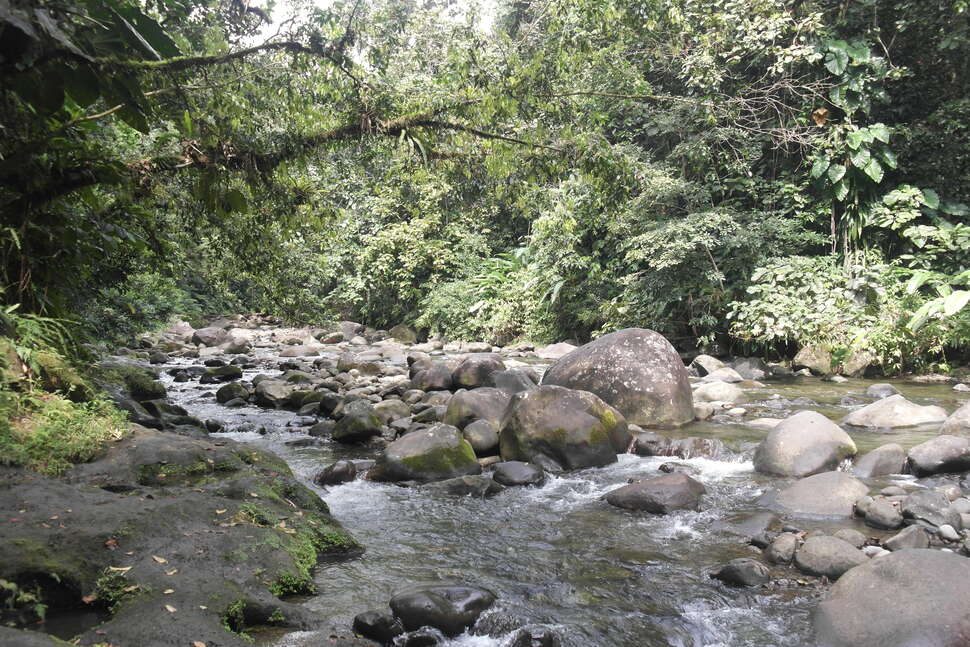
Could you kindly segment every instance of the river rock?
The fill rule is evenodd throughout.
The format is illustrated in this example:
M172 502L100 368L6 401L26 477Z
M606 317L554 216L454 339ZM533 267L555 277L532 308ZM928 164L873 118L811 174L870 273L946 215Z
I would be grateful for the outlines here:
M373 480L382 481L430 481L443 480L469 474L480 474L481 467L470 444L466 441L454 426L440 424L425 430L411 432L390 443L379 457L368 476Z
M901 508L898 503L884 497L877 497L865 508L865 524L874 528L887 530L899 528L903 525L903 518Z
M332 438L336 441L343 443L355 443L362 442L381 433L382 420L371 403L365 400L356 400L346 405L343 410L343 415L337 422L333 429Z
M457 636L474 624L480 615L496 601L496 595L487 589L477 587L440 584L414 588L395 595L390 601L390 606L395 617L399 618L406 629L411 631L426 627L432 627L438 629L448 636Z
M591 392L616 409L631 423L643 426L659 427L684 425L694 419L691 391L685 366L671 344L661 335L653 331L642 329L626 329L606 335L579 348L560 359L547 370L542 381L542 385L554 385Z
M764 550L764 556L769 562L777 564L789 564L793 559L799 544L799 540L796 534L789 532L783 532L776 537Z
M452 379L453 387L471 389L487 385L491 374L495 372L505 370L505 365L500 355L493 353L477 353L466 356L456 367L452 373Z
M729 363L731 367L746 380L760 381L766 378L770 372L767 364L763 359L755 357L743 357L741 358L736 358Z
M894 536L889 538L882 542L885 547L891 551L897 551L907 549L929 548L930 535L922 526L916 525L912 525L904 528Z
M605 499L611 505L629 510L644 511L656 514L668 514L676 510L698 510L702 495L706 493L706 489L702 483L681 472L675 472L629 484L606 494Z
M842 460L855 454L857 449L851 437L837 425L821 414L807 410L796 413L774 427L755 451L754 465L757 472L786 476L805 476L836 468Z
M281 408L287 403L290 396L296 389L296 386L276 379L264 379L259 381L255 388L254 397L257 404L263 407L274 408Z
M853 567L866 563L868 559L862 551L841 539L830 536L817 536L808 538L795 554L794 564L801 571L811 575L827 577L831 580L836 580Z
M942 473L963 472L970 470L970 439L951 435L941 435L913 447L909 450L908 459L911 470L918 476L925 476Z
M447 363L441 362L434 362L429 368L419 371L412 376L412 388L424 391L447 390L452 389L452 369Z
M736 371L733 368L726 366L710 371L705 377L701 378L701 383L721 382L732 383L736 383L744 381L744 378Z
M878 399L881 399L895 395L900 393L893 385L886 383L878 383L869 386L866 390L865 394L870 397Z
M233 365L226 365L221 367L211 368L205 371L200 377L200 384L212 384L224 382L228 382L242 378L242 370L239 366Z
M314 482L319 485L324 486L336 485L352 481L357 477L357 466L353 461L345 460L340 460L328 466L314 477Z
M536 354L539 358L549 360L557 360L574 351L577 347L568 343L562 342L543 347L537 350Z
M541 486L545 481L545 473L541 466L519 461L507 461L495 464L495 470L492 476L495 481L502 485L509 486Z
M698 377L704 377L709 373L726 365L720 360L710 355L702 354L694 358L688 368L689 373Z
M860 478L868 478L885 475L902 473L906 466L906 453L900 444L891 443L878 447L856 460L851 470L852 474Z
M903 517L914 522L921 522L930 526L939 527L946 524L956 527L960 527L959 513L950 507L950 501L946 496L937 491L926 489L921 489L913 492L902 502L901 512Z
M489 376L488 381L488 385L499 389L511 395L521 392L532 390L537 388L537 380L535 379L533 371L520 368L515 368L506 370L493 372Z
M855 501L869 493L865 484L843 472L832 471L813 475L802 479L777 494L774 502L784 510L797 516L820 517L852 517Z
M846 542L858 549L862 549L866 542L866 536L857 530L850 528L843 528L834 533L833 536Z
M744 394L742 390L733 384L722 381L715 381L699 385L693 392L693 398L695 405L700 402L721 402L736 403L744 401Z
M850 413L843 419L843 423L852 426L889 429L939 423L945 422L947 416L946 412L942 407L934 406L921 406L907 400L900 394L895 394L872 403Z
M251 394L249 387L242 383L238 382L232 382L219 388L216 393L216 399L220 404L224 404L234 399L239 398L245 400L249 398Z
M517 394L513 397L502 422L500 433L500 454L504 460L518 460L538 463L548 468L573 469L606 465L617 461L616 452L625 448L630 439L626 421L620 413L592 393L555 386L544 385L534 390Z
M208 327L196 330L192 335L192 343L204 345L208 347L214 347L220 345L228 340L228 333L223 328L215 327Z
M301 344L299 345L289 346L280 352L279 356L284 358L307 357L319 356L319 347Z
M383 644L389 644L398 636L405 632L403 624L389 612L384 610L372 610L356 615L353 621L353 629L355 633Z
M894 552L863 564L845 574L832 588L827 598L817 607L812 616L817 646L824 647L940 647L970 644L970 560L961 556L936 550L912 549Z
M760 585L770 581L769 569L762 563L750 558L738 558L731 561L715 573L711 577L719 580L730 586L741 587L750 587Z
M403 343L412 344L417 343L417 333L411 328L402 324L398 324L390 329L388 333L390 337Z
M405 403L401 400L393 399L389 399L373 404L374 411L380 419L382 424L389 424L390 422L410 416L411 412L410 406Z
M504 491L506 487L488 476L479 475L466 475L431 483L425 486L425 488L441 492L453 496L470 496L476 498L490 498Z
M497 452L499 447L499 440L498 427L495 423L488 420L477 420L465 426L462 432L463 436L471 445L477 456L486 456Z
M970 436L970 402L965 403L946 419L941 429L942 434L958 436Z
M833 360L831 352L822 346L818 345L809 345L800 349L793 359L792 363L792 367L796 369L809 368L813 373L824 375L832 373L833 369Z
M444 415L443 422L462 429L468 424L477 420L486 420L496 425L500 423L511 399L511 395L503 390L491 387L483 387L470 390L463 389L456 392L447 403L447 408Z

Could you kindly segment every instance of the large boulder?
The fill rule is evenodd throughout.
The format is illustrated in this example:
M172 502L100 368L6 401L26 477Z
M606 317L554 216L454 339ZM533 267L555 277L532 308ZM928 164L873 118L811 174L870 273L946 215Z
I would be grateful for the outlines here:
M409 433L389 444L368 474L368 479L380 481L432 481L443 480L465 475L481 473L481 467L470 444L466 441L454 426L440 424L428 429Z
M281 408L287 404L292 393L296 390L296 386L280 380L274 379L265 379L258 382L255 388L255 392L254 397L257 404L263 407L272 408Z
M535 373L530 369L514 368L506 370L493 372L489 376L488 385L499 389L513 395L520 392L532 390L537 388Z
M909 449L908 458L912 472L918 476L925 476L934 474L970 471L970 439L951 435L943 434Z
M452 369L446 362L434 362L428 368L415 372L412 378L412 388L424 391L441 390L450 390L452 387ZM412 368L419 363L415 362L412 366Z
M452 383L455 388L465 388L472 389L488 384L490 375L495 372L505 370L505 365L501 357L494 353L477 353L466 356L456 367L452 373Z
M404 343L412 344L417 342L417 333L411 328L402 324L398 324L390 329L388 333L390 337Z
M799 350L793 359L792 363L792 367L796 369L805 368L810 369L813 373L825 375L832 373L833 369L833 358L831 352L826 348L820 345L808 345Z
M440 584L415 588L395 595L390 601L390 606L394 616L400 619L406 629L411 631L426 627L433 627L448 636L457 636L473 625L481 614L495 602L496 596L490 591L479 587Z
M876 448L855 461L851 471L856 477L865 478L901 473L906 465L906 453L900 444L890 443Z
M942 434L961 436L970 436L970 401L964 404L946 419L941 429Z
M875 428L896 428L917 426L927 424L936 424L944 422L947 417L946 411L941 407L935 406L921 406L906 400L900 393L879 400L850 413L843 419L843 423L852 426Z
M689 374L698 377L703 377L715 370L723 367L726 365L720 360L710 355L702 354L694 358L688 368Z
M698 510L702 496L707 491L702 483L681 472L675 472L629 484L607 493L605 499L611 505L629 510L644 511L656 514L668 514L676 510Z
M336 441L343 443L358 443L366 440L381 433L382 419L370 402L365 400L358 400L350 403L343 409L343 415L333 428L332 438Z
M198 344L202 344L208 347L214 347L224 343L229 340L229 335L223 328L217 327L209 327L195 330L192 336L192 343Z
M565 342L561 342L541 348L536 351L536 354L539 358L549 360L557 360L574 351L577 347L571 344Z
M511 395L504 391L490 387L483 387L470 390L458 390L448 402L444 417L443 422L462 429L468 424L477 420L486 420L498 425L501 421L511 399Z
M812 614L818 647L945 647L970 644L970 561L966 557L934 550L909 549L898 551L872 560L847 572L832 588L828 596Z
M856 455L856 445L848 434L837 425L821 414L807 410L796 413L775 426L755 451L754 465L757 472L786 476L805 476L835 469L843 459Z
M670 427L683 425L695 419L691 391L685 366L673 346L660 334L650 330L631 328L608 334L577 349L560 359L547 370L542 381L542 385L551 385L591 392L616 409L631 423L646 427Z
M850 569L868 561L866 555L856 547L841 539L831 536L816 536L808 539L796 552L794 562L797 568L803 572L811 575L827 577L831 580L836 580Z
M814 475L800 480L778 493L774 500L777 506L786 512L796 516L807 517L852 517L855 502L868 493L868 488L865 484L843 472L832 471Z
M575 469L606 465L617 461L616 454L630 441L626 421L620 413L592 393L555 386L544 385L534 390L520 393L514 396L503 419L500 432L500 453L504 461L516 460L536 463L551 469Z

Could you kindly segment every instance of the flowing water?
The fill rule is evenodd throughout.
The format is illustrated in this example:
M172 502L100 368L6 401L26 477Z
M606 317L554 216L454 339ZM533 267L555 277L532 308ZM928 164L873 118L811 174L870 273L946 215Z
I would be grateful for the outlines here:
M541 488L511 488L491 499L449 496L425 490L359 480L327 489L312 485L312 475L336 459L374 457L367 449L342 446L324 439L314 446L294 446L292 441L307 437L299 427L288 427L296 414L255 408L227 409L215 403L213 395L219 385L177 384L166 378L172 399L198 417L223 420L233 430L224 436L274 451L287 461L297 476L321 495L337 518L367 549L361 559L321 565L316 577L320 595L304 601L346 634L357 612L385 607L392 594L415 583L453 581L485 586L498 594L499 601L477 624L490 635L464 635L447 643L452 647L501 647L516 627L537 623L554 629L566 646L790 646L810 643L809 614L822 590L786 567L776 569L775 575L786 580L765 590L731 590L708 575L731 558L753 555L744 538L762 528L770 516L757 500L767 490L789 482L756 474L751 463L752 448L767 432L749 425L720 421L695 423L677 431L675 435L720 438L733 450L724 460L621 457L615 465L554 476ZM607 505L600 496L632 479L656 475L659 464L672 461L687 465L708 489L700 512L679 512L666 516L627 512ZM758 415L782 418L795 410L811 408L837 419L856 406L872 401L863 395L870 382L857 379L838 385L811 378L796 378L749 390L747 408ZM959 400L948 385L894 384L905 396L921 404L940 404L952 412ZM889 434L851 432L862 453L888 441L909 447L938 433L936 428ZM297 633L275 638L274 646L295 647L324 644L323 634ZM246 371L247 378L274 370ZM842 521L837 527L851 527L854 522Z

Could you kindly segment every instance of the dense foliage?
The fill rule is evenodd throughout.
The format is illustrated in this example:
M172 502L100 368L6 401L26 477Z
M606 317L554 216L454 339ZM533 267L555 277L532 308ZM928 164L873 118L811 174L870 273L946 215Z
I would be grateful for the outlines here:
M277 7L229 0L16 0L0 5L0 216L0 269L5 301L34 312L74 317L93 339L121 339L178 313L189 317L227 309L262 310L305 321L349 317L380 328L406 322L430 334L495 341L578 339L627 325L655 328L684 348L708 346L785 354L809 343L874 350L888 371L953 360L970 341L970 138L970 13L966 0L861 1L709 0L547 0L469 3L365 0Z

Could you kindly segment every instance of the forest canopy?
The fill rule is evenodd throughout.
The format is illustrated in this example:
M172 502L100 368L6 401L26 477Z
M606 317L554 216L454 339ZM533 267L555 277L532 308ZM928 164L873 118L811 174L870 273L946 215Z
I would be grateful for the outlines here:
M348 318L379 328L405 323L424 333L494 342L580 340L631 325L656 329L682 348L720 348L785 355L815 343L842 354L865 348L888 372L946 364L970 344L970 18L967 0L671 0L555 0L480 2L369 0L280 4L226 0L0 0L0 267L5 303L22 311L67 320L87 340L118 340L179 316L234 310L262 311L308 322Z

